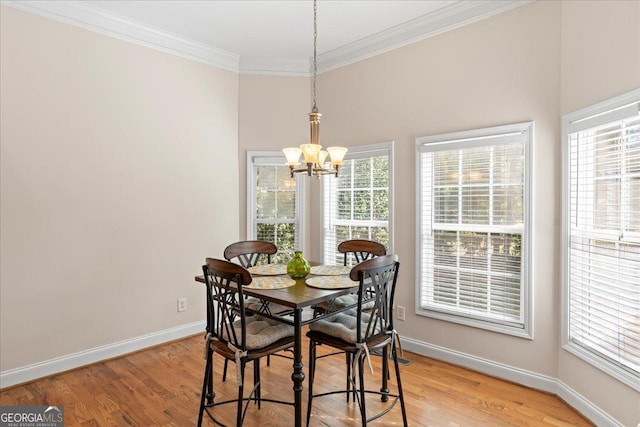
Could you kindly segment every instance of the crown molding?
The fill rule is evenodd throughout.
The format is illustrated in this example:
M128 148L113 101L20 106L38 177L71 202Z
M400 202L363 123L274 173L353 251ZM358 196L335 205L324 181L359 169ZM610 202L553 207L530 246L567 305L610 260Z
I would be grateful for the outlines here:
M93 31L192 60L239 73L240 56L235 53L220 49L190 40L137 23L109 13L86 2L72 1L24 1L2 0L1 4Z
M257 57L242 56L240 59L240 74L247 74L273 75L288 76L301 76L310 77L310 59L292 59Z
M251 57L242 57L238 54L191 40L131 21L98 8L87 2L68 0L51 1L35 0L24 1L8 0L0 0L1 4L110 36L199 62L242 74L286 75L291 76L310 76L310 59ZM392 50L537 1L538 0L463 0L440 10L338 48L318 55L318 73L324 72L346 65Z
M532 3L538 0L464 0L430 14L415 19L325 53L318 54L318 72L325 72L419 41L487 18Z

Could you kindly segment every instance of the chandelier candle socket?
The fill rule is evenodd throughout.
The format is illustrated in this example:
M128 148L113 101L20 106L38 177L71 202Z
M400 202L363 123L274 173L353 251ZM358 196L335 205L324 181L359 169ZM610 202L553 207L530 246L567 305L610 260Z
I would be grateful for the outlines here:
M309 113L310 133L310 143L301 145L299 148L293 147L289 147L282 150L286 157L291 173L291 178L296 173L306 173L310 176L332 175L337 176L339 168L344 162L344 157L348 149L344 147L328 147L327 150L322 150L322 146L319 142L320 124L320 118L322 115L318 110L316 103L317 58L317 1L314 0L314 41L313 64L313 105L311 113ZM296 166L300 164L300 154L303 154L306 167L296 168ZM331 165L331 167L324 168L328 157Z

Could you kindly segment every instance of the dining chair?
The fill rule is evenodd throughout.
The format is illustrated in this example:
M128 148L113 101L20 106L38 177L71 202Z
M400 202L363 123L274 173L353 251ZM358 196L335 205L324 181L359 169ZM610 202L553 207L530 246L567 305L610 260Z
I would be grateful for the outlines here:
M272 256L279 252L277 247L273 242L258 240L247 240L233 243L227 246L222 254L227 261L235 261L243 267L247 269L262 263L270 264L272 260ZM267 305L258 299L249 297L246 302L246 306L256 311L268 311L272 314L287 314L291 309L277 304L269 304ZM228 360L225 360L223 372L223 381L226 381L228 366ZM268 356L266 364L270 365L270 359Z
M344 254L344 266L351 265L352 260L355 260L355 264L356 264L376 256L381 256L386 255L386 249L384 245L376 241L360 239L353 239L341 242L338 246L338 252Z
M327 318L311 323L307 335L310 341L309 354L309 370L307 420L307 426L310 421L313 399L339 393L346 393L347 397L355 390L360 411L362 426L366 426L369 421L379 418L391 410L400 401L404 427L408 426L397 353L399 337L393 326L392 310L399 267L399 263L396 255L386 255L373 258L360 263L353 267L350 273L350 279L358 281L357 304L355 309L339 312ZM321 344L348 354L353 364L348 379L349 386L344 390L331 391L314 394L313 387L317 360L321 358L317 353L317 348ZM373 373L370 355L374 351L382 351L381 390L366 389L364 373L366 363ZM367 417L365 397L369 393L379 394L383 402L388 402L389 398L394 398L380 413ZM397 393L391 393L388 386L389 372L389 350L394 364L397 386ZM368 303L373 304L369 310L363 310L363 306ZM356 368L359 377L356 381Z
M382 256L386 255L386 248L383 244L376 241L361 239L352 239L341 242L336 249L343 254L343 265L346 266L359 263L378 256ZM316 317L320 314L330 311L334 311L342 309L346 307L355 305L357 301L357 297L353 294L349 294L312 306L313 316ZM347 351L346 355L347 377L347 390L350 387L349 378L351 374L351 356ZM323 357L336 355L341 353L340 350L332 353L324 355ZM367 303L362 308L366 310L370 309L371 303ZM349 401L349 394L347 394L347 401Z
M342 241L337 248L339 252L343 254L343 265L346 266L359 263L377 256L381 256L386 255L386 249L384 245L375 241L359 239ZM326 311L332 311L356 304L356 299L352 293L314 306L312 308L315 316Z
M224 249L224 257L227 261L231 261L235 258L239 264L245 268L253 267L262 261L266 254L266 263L271 263L271 256L276 254L278 250L276 245L272 242L257 240L249 240L232 243Z
M202 425L204 412L218 425L223 425L214 415L213 407L236 402L236 426L241 426L247 406L254 401L260 409L262 401L286 404L293 404L288 402L262 398L259 371L259 359L282 350L292 348L294 344L294 330L293 326L257 315L247 316L243 291L243 286L250 284L252 280L251 274L242 266L223 260L207 258L203 269L206 287L207 300L206 361L199 411L198 426ZM236 399L215 402L213 360L214 354L219 354L227 361L235 362L238 393ZM246 363L254 360L254 384L251 392L246 398L244 394L244 380Z

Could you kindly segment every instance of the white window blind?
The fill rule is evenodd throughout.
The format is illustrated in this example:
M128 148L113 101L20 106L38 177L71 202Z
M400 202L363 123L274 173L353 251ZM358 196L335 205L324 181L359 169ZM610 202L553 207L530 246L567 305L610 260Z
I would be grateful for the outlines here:
M392 174L392 143L387 143L350 148L344 165L339 168L339 177L323 177L323 263L331 265L342 265L344 256L337 251L338 244L345 240L356 239L374 240L383 244L390 252L390 231L391 205L390 182Z
M567 145L567 203L565 252L567 257L565 283L568 324L566 328L565 347L640 390L640 121L639 106L640 97L636 94L635 101L630 103L626 96L565 117L565 129Z
M529 301L526 269L528 233L527 171L528 149L532 123L494 128L432 137L418 138L419 200L419 302L418 313L443 319L524 336L528 336Z
M283 155L255 152L250 152L248 156L248 182L249 186L247 207L248 223L248 239L263 240L275 243L278 248L278 253L272 258L272 262L284 262L289 260L297 248L301 247L300 236L297 230L300 230L301 207L301 195L295 178L291 178L289 167L285 164L286 160Z

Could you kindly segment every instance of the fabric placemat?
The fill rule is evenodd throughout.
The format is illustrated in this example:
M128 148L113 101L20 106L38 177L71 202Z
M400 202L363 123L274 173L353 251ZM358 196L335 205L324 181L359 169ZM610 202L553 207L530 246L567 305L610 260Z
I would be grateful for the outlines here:
M260 277L253 277L251 283L245 287L255 289L277 289L289 287L296 285L296 281L287 276L262 276Z
M352 267L344 266L320 265L318 266L311 266L311 274L322 276L326 276L345 275L349 274Z
M248 268L248 271L252 274L270 276L274 276L283 275L287 273L287 264L263 264Z
M344 289L358 286L358 282L350 280L349 276L343 275L338 276L318 276L305 279L307 285L315 288L328 289Z

